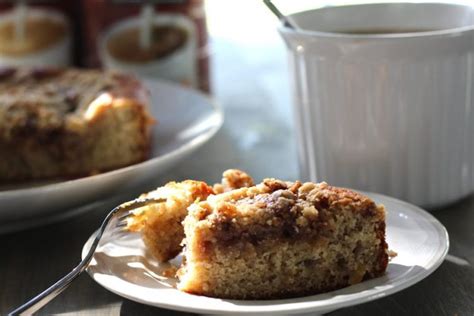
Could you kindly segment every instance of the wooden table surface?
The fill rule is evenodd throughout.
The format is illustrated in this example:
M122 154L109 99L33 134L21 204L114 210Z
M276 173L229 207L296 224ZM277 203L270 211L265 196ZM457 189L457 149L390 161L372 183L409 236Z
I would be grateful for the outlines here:
M244 38L230 29L227 35L217 32L212 37L213 57L213 77L214 93L225 109L226 120L223 128L214 138L197 152L174 168L159 177L145 189L150 189L171 179L193 178L212 182L220 180L220 173L227 168L241 168L254 175L257 180L270 176L291 180L297 179L297 161L284 47L273 28L262 29L250 38ZM417 284L399 293L368 303L333 312L329 315L458 315L474 315L474 198L470 197L452 206L432 213L448 228L451 244L447 260L429 277ZM99 225L108 209L102 207L63 222L24 231L0 236L0 315L4 314L44 289L71 270L78 261L83 244ZM67 290L43 309L38 314L105 315L175 315L181 313L145 306L120 297L107 291L93 281L88 275L84 273Z

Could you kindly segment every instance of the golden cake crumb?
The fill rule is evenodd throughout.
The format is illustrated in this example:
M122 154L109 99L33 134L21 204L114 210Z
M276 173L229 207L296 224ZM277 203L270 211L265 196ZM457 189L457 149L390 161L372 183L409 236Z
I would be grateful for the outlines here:
M177 272L178 268L174 266L172 266L166 269L162 272L162 276L172 278L170 277L175 277L175 276Z

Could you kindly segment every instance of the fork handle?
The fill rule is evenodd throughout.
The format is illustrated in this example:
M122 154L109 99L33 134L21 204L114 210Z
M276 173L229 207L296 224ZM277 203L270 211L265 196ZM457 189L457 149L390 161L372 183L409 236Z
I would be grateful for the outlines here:
M75 278L79 276L87 267L90 261L82 261L70 272L51 286L27 302L9 313L8 316L21 315L31 315L35 313L67 288Z
M136 208L144 206L153 203L158 203L165 202L167 199L159 198L139 198L134 200L124 203L116 207L108 214L97 232L88 252L80 263L70 272L54 284L24 304L14 310L8 314L9 316L20 315L31 315L40 309L67 288L73 280L87 268L93 257L94 253L105 230L108 224L115 214L121 211L130 211Z

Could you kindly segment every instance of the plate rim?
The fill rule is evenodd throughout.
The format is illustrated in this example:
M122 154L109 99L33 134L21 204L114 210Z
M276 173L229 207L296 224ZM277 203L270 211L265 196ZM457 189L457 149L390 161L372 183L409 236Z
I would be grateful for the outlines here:
M217 115L218 121L214 127L205 133L196 138L196 142L189 142L172 151L150 158L144 161L120 168L93 175L60 181L48 184L18 189L0 191L0 200L7 199L19 198L27 194L32 194L37 192L45 193L54 191L60 186L76 184L80 185L86 182L102 177L111 177L120 173L124 173L136 168L142 168L159 160L171 159L193 150L199 147L213 137L220 129L224 122L224 112L221 105L214 96L202 92L198 90L165 80L159 79L141 78L145 85L151 84L157 84L166 87L172 87L172 89L185 90L206 100L208 104L213 110L212 115Z
M368 196L373 199L377 199L387 200L407 208L421 216L425 222L431 224L440 238L441 246L436 251L433 258L425 268L408 279L405 279L396 285L387 289L373 292L361 297L356 297L340 302L332 302L321 306L291 307L291 299L271 300L262 300L262 302L268 302L269 304L243 306L239 306L238 311L231 311L220 308L210 309L203 307L198 309L191 307L163 302L155 303L142 300L138 297L128 295L117 290L100 282L87 270L89 276L98 284L109 291L127 299L146 305L173 310L197 313L220 314L250 313L257 315L271 314L275 315L280 314L318 312L327 312L346 307L365 303L379 299L401 291L421 281L433 273L442 263L448 252L450 247L449 234L443 224L435 217L427 211L417 206L395 198L381 194L372 192L358 191ZM90 247L90 243L95 235L94 232L84 245L80 257L84 257L86 250ZM278 307L278 310L263 310L264 307L277 305L279 301L286 301L281 304L287 304ZM219 299L217 298L205 297L209 299L215 299L232 302L237 300ZM308 298L315 296L332 292L332 291L309 296Z

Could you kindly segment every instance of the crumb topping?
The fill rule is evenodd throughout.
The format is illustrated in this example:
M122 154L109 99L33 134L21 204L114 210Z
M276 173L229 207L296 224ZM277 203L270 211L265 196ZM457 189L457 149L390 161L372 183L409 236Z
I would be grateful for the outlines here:
M106 94L119 98L127 98L134 97L144 101L145 95L136 96L138 90L145 94L140 82L132 76L125 75L110 71L49 68L40 68L0 68L0 136L6 141L20 138L24 135L30 135L35 132L41 134L50 135L64 130L75 131L81 127L86 128L85 115L90 105L100 96Z
M246 173L240 170L236 169L229 169L223 172L223 177L221 183L214 185L214 192L219 193L227 192L232 190L241 188L254 186L254 182L252 178Z
M218 240L229 241L247 239L256 242L270 234L278 237L289 238L318 234L322 227L330 226L339 211L348 210L364 216L374 216L380 218L384 216L383 207L379 207L369 198L350 190L330 186L326 183L311 183L289 182L273 179L265 179L262 183L252 187L239 189L213 196L209 196L206 201L193 205L189 208L190 214L201 221L200 225L206 225L220 232Z

